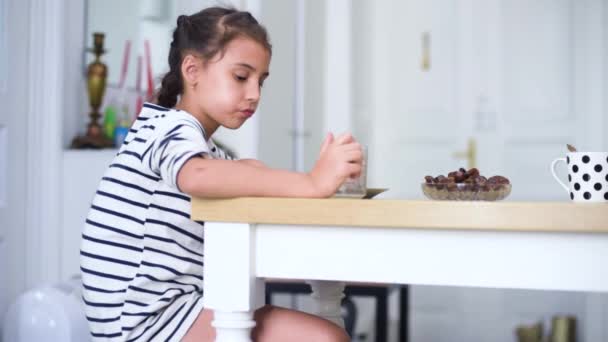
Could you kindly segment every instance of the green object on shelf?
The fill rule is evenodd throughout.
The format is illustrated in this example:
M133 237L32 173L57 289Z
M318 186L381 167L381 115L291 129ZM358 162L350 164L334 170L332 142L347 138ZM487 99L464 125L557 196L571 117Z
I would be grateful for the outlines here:
M112 105L108 105L105 110L104 115L103 131L105 136L109 139L113 140L114 136L114 132L117 125L117 117L116 108Z

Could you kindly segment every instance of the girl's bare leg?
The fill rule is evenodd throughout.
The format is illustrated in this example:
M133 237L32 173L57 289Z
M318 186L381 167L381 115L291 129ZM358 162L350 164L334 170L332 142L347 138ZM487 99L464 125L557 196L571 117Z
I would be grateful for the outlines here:
M257 342L348 342L350 339L345 331L333 323L319 317L298 311L268 305L261 308L254 313L254 318L256 322L256 326L252 332L252 341ZM198 317L182 341L185 342L212 342L215 338L215 329L210 325L213 318L213 312L209 310L203 310Z

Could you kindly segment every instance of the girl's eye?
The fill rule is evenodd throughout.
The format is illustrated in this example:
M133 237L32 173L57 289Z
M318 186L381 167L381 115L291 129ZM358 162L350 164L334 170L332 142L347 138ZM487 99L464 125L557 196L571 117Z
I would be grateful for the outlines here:
M235 79L240 82L243 82L247 80L247 78L248 77L244 76L235 75Z

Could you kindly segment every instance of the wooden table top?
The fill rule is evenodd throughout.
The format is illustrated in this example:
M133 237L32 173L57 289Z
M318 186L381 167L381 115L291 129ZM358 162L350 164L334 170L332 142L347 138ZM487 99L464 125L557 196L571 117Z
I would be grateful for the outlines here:
M391 200L331 199L273 198L257 198L247 197L230 199L203 199L193 198L192 203L192 219L202 221L233 222L272 224L377 227L476 230L533 231L608 233L608 203L582 204L567 202L476 202Z

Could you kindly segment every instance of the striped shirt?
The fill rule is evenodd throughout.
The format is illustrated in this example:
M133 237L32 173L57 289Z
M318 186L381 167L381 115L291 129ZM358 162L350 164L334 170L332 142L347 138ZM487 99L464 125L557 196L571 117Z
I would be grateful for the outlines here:
M231 159L207 137L201 124L191 114L146 103L116 156L102 178L88 214L82 235L80 262L83 285L83 297L87 318L94 341L153 341L180 340L203 309L203 224L190 220L190 196L180 191L177 186L177 176L180 169L189 158L207 155L213 158Z

